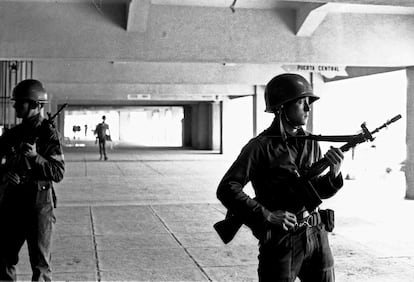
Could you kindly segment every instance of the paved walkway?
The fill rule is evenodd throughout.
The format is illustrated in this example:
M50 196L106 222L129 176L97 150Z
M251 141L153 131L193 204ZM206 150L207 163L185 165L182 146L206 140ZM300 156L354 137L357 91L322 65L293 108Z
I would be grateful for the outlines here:
M121 280L150 281L256 281L257 253L257 243L247 229L243 229L229 245L224 245L212 229L213 223L223 218L225 211L215 198L215 191L218 183L231 162L233 158L205 151L134 149L114 149L109 151L109 161L97 161L96 148L65 148L66 168L65 180L57 185L58 202L56 231L54 239L53 260L54 279L69 281L117 281ZM336 262L336 274L338 282L375 281L414 281L414 233L410 219L414 211L414 202L403 200L405 186L402 172L387 174L346 182L343 191L324 205L335 209L337 220L335 232L329 235ZM20 280L29 280L31 274L25 247L18 268Z

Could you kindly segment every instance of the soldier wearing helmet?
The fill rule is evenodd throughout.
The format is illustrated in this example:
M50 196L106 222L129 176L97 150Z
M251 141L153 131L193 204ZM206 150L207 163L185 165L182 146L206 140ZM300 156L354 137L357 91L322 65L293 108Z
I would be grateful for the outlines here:
M322 209L307 210L300 194L298 175L323 156L317 141L294 137L310 134L303 129L309 117L311 103L319 99L314 93L308 81L300 75L287 73L279 75L270 80L265 89L266 112L274 113L275 117L270 127L246 144L238 157L223 177L217 189L217 197L234 217L239 218L242 223L248 226L259 241L259 264L258 269L259 281L295 281L297 276L303 281L334 282L333 257L329 246L327 234L328 227L327 216L322 216ZM323 199L331 197L343 186L343 180L340 171L344 156L339 148L332 148L325 155L331 167L327 174L313 178L311 182L319 197ZM253 199L242 190L250 181L256 194Z
M58 182L63 179L64 169L63 155L58 133L52 124L41 116L41 109L47 101L47 94L41 82L37 80L28 79L22 81L13 89L12 98L16 115L22 122L4 133L0 138L0 157L3 161L0 171L0 281L16 280L16 267L20 250L25 241L27 242L32 270L32 281L51 281L51 241L55 220L54 210L56 199L52 182Z

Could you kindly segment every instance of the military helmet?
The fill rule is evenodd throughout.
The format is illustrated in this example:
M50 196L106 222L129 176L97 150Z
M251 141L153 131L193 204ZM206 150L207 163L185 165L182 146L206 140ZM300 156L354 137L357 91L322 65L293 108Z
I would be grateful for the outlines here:
M313 90L311 85L305 78L300 75L291 73L286 73L276 76L270 80L266 86L265 90L265 94L266 112L274 113L279 108L286 103L301 98L305 97L309 97L309 102L310 104L320 98L313 94Z
M32 101L42 103L47 103L48 98L45 90L41 82L37 80L31 79L27 79L18 83L13 90L11 99L17 101L17 100L21 100Z

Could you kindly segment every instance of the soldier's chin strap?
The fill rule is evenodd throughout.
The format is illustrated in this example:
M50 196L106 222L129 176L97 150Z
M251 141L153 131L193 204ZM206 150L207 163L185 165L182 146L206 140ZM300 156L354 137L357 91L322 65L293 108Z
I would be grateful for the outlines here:
M281 137L284 142L289 138L290 138L290 135L287 134L283 123L283 117L284 119L288 125L294 129L298 130L302 127L299 125L294 125L287 116L283 107L283 104L277 111L279 122L279 127L281 135Z
M282 109L281 107L278 111L279 127L281 135L280 137L281 137L283 142L286 142L287 138L287 135L285 130L284 127L282 119Z

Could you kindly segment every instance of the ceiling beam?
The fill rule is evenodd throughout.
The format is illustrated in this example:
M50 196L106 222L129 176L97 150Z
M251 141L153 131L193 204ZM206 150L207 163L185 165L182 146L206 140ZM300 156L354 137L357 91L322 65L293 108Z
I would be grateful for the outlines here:
M325 18L328 13L327 7L330 4L312 3L307 3L302 5L297 11L296 14L296 35L300 37L310 37L313 33L322 22Z
M300 2L317 3L328 3L349 4L353 4L372 5L378 5L393 6L410 7L414 7L414 1L410 0L300 0ZM299 2L296 0L283 0L283 2Z
M128 5L127 12L127 28L126 28L128 32L145 32L147 28L148 17L151 4L151 0L131 0Z
M282 0L278 1L272 0L237 0L235 7L236 8L270 9L283 6L287 3L292 3L295 5L305 3L330 3L351 4L374 5L399 6L402 7L414 7L414 1L410 0ZM150 2L154 5L163 5L186 6L213 7L219 7L228 8L234 0L153 0ZM0 0L0 2L28 2L26 3L34 2L57 3L89 3L93 2L99 3L103 1L105 4L110 3L128 3L132 0Z

